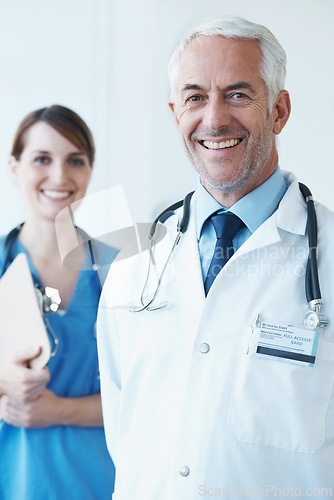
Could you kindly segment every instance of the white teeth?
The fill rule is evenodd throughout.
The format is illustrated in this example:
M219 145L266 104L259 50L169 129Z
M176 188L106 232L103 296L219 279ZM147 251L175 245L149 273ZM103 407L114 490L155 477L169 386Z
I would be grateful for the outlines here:
M241 139L232 139L223 142L219 142L203 141L203 144L206 148L211 149L222 149L229 148L235 146L241 142Z
M47 197L55 199L60 199L68 197L70 193L69 191L61 191L47 190L43 190L44 193Z

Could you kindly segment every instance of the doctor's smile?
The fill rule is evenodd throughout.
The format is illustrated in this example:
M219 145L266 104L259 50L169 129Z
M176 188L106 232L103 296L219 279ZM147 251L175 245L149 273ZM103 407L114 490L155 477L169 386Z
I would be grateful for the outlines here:
M198 141L207 149L211 149L216 150L234 147L240 143L242 139L232 139L228 140L219 142L207 141Z
M245 142L249 136L249 132L244 129L232 131L228 130L222 131L195 131L190 137L193 150L199 145L204 151L202 151L203 157L206 157L206 161L214 160L215 161L221 160L221 166L224 167L225 163L230 161L235 155L240 153L239 149L245 146ZM203 135L206 139L202 139Z

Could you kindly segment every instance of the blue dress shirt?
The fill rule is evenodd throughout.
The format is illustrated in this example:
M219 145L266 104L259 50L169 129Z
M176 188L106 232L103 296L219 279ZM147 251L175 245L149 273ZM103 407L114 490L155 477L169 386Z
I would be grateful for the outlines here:
M236 251L262 223L274 213L287 189L287 184L278 166L274 173L261 185L236 202L229 210L240 218L244 222L245 227L239 231L233 241L234 247ZM199 179L197 190L196 211L196 226L203 279L205 279L213 254L216 242L216 235L212 223L208 218L219 209L220 213L228 210L217 202L202 185Z

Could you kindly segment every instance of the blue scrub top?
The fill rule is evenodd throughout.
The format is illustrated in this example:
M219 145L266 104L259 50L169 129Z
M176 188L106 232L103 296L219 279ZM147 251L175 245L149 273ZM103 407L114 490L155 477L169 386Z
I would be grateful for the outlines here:
M0 500L101 500L111 499L114 481L114 466L107 451L103 428L94 428L59 426L37 429L26 429L14 427L0 422ZM70 304L65 313L54 313L48 317L52 327L59 340L59 348L55 357L51 358L48 364L51 376L47 388L62 397L77 397L95 394L100 391L95 325L100 292L95 271L85 270L80 273ZM19 253L25 251L17 238L11 246L11 260ZM29 259L32 275L35 282L40 283L37 273ZM3 251L0 260L4 259Z

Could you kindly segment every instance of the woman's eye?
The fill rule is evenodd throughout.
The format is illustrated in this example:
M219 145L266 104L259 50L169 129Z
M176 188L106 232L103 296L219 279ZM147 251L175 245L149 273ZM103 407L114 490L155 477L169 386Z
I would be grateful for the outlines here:
M79 158L74 158L69 160L69 164L72 166L83 166L84 164L84 160Z
M50 158L46 156L37 156L34 160L35 163L43 165L46 165L50 163Z

